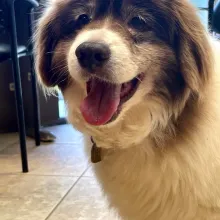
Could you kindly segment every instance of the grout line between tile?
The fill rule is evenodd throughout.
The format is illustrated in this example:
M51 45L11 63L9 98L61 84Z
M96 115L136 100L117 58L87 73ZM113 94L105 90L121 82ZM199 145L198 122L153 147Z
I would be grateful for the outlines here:
M16 142L13 142L4 146L0 151L0 153L6 149L7 148L13 145L18 144L18 141L14 141Z
M55 175L51 174L27 174L27 176L43 176L47 177L45 176L54 177L81 177L81 175L66 175L68 174L64 175L54 174Z
M51 174L34 174L24 173L26 174L22 173L18 172L19 173L0 173L0 176L19 176L17 175L24 176L37 176L48 177L46 176L51 177L74 177L76 178L82 176L80 175L65 175L53 174L55 175Z
M84 175L87 171L89 168L86 168L86 169L79 177L70 188L67 192L61 199L57 204L52 210L49 214L45 219L45 220L49 220L49 219L53 214L55 211L64 200L70 192L75 186Z
M20 172L15 172L13 173L0 173L0 176L15 176L23 174Z

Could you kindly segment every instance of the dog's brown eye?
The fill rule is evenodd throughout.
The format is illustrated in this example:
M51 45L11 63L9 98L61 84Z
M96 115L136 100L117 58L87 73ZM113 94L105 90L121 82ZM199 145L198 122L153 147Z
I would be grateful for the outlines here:
M82 28L84 26L90 23L91 19L87 14L83 14L79 16L77 20L77 24L78 28Z
M149 29L148 25L146 23L142 18L138 17L135 17L131 19L128 24L130 27L140 31L144 31Z

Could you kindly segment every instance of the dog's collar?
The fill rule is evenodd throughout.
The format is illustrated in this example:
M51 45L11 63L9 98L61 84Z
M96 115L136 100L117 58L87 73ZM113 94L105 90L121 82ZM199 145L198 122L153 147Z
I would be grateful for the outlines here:
M93 145L91 151L91 162L94 163L98 163L102 161L102 158L101 153L102 149L98 147L97 146L93 138L94 137L91 137L91 141Z

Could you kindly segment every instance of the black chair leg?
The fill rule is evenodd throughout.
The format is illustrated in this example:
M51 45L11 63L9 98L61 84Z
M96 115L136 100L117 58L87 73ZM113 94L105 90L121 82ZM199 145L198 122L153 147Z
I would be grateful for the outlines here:
M213 32L212 25L213 12L215 1L216 0L209 0L208 3L208 9L209 7L208 16L208 24L210 32Z
M28 172L28 161L26 145L26 139L25 122L23 106L22 90L20 72L19 62L17 52L17 41L16 26L15 17L14 4L9 7L10 18L11 38L11 51L12 63L14 79L15 87L15 92L16 104L17 112L18 124L20 141L20 145L22 164L22 169L24 173Z
M35 136L34 134L36 146L39 146L40 144L41 139L40 134L40 120L39 105L38 88L37 84L36 75L34 64L34 58L32 53L30 56L31 72L32 90L33 101L34 117L34 130ZM29 35L31 38L33 35L33 28L34 18L33 13L34 9L32 9L28 17ZM33 44L31 44L30 43L29 48L33 54Z
M38 90L36 76L35 70L34 67L34 60L32 55L30 56L31 68L31 72L32 90L33 102L34 118L35 140L36 146L39 146L40 144L40 126L39 111L39 107Z

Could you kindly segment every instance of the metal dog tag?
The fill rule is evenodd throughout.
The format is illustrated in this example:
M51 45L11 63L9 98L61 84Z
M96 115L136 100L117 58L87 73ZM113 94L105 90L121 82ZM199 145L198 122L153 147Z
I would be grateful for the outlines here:
M101 154L101 148L98 148L96 144L91 137L91 140L93 144L91 151L91 162L94 163L98 163L102 161Z

